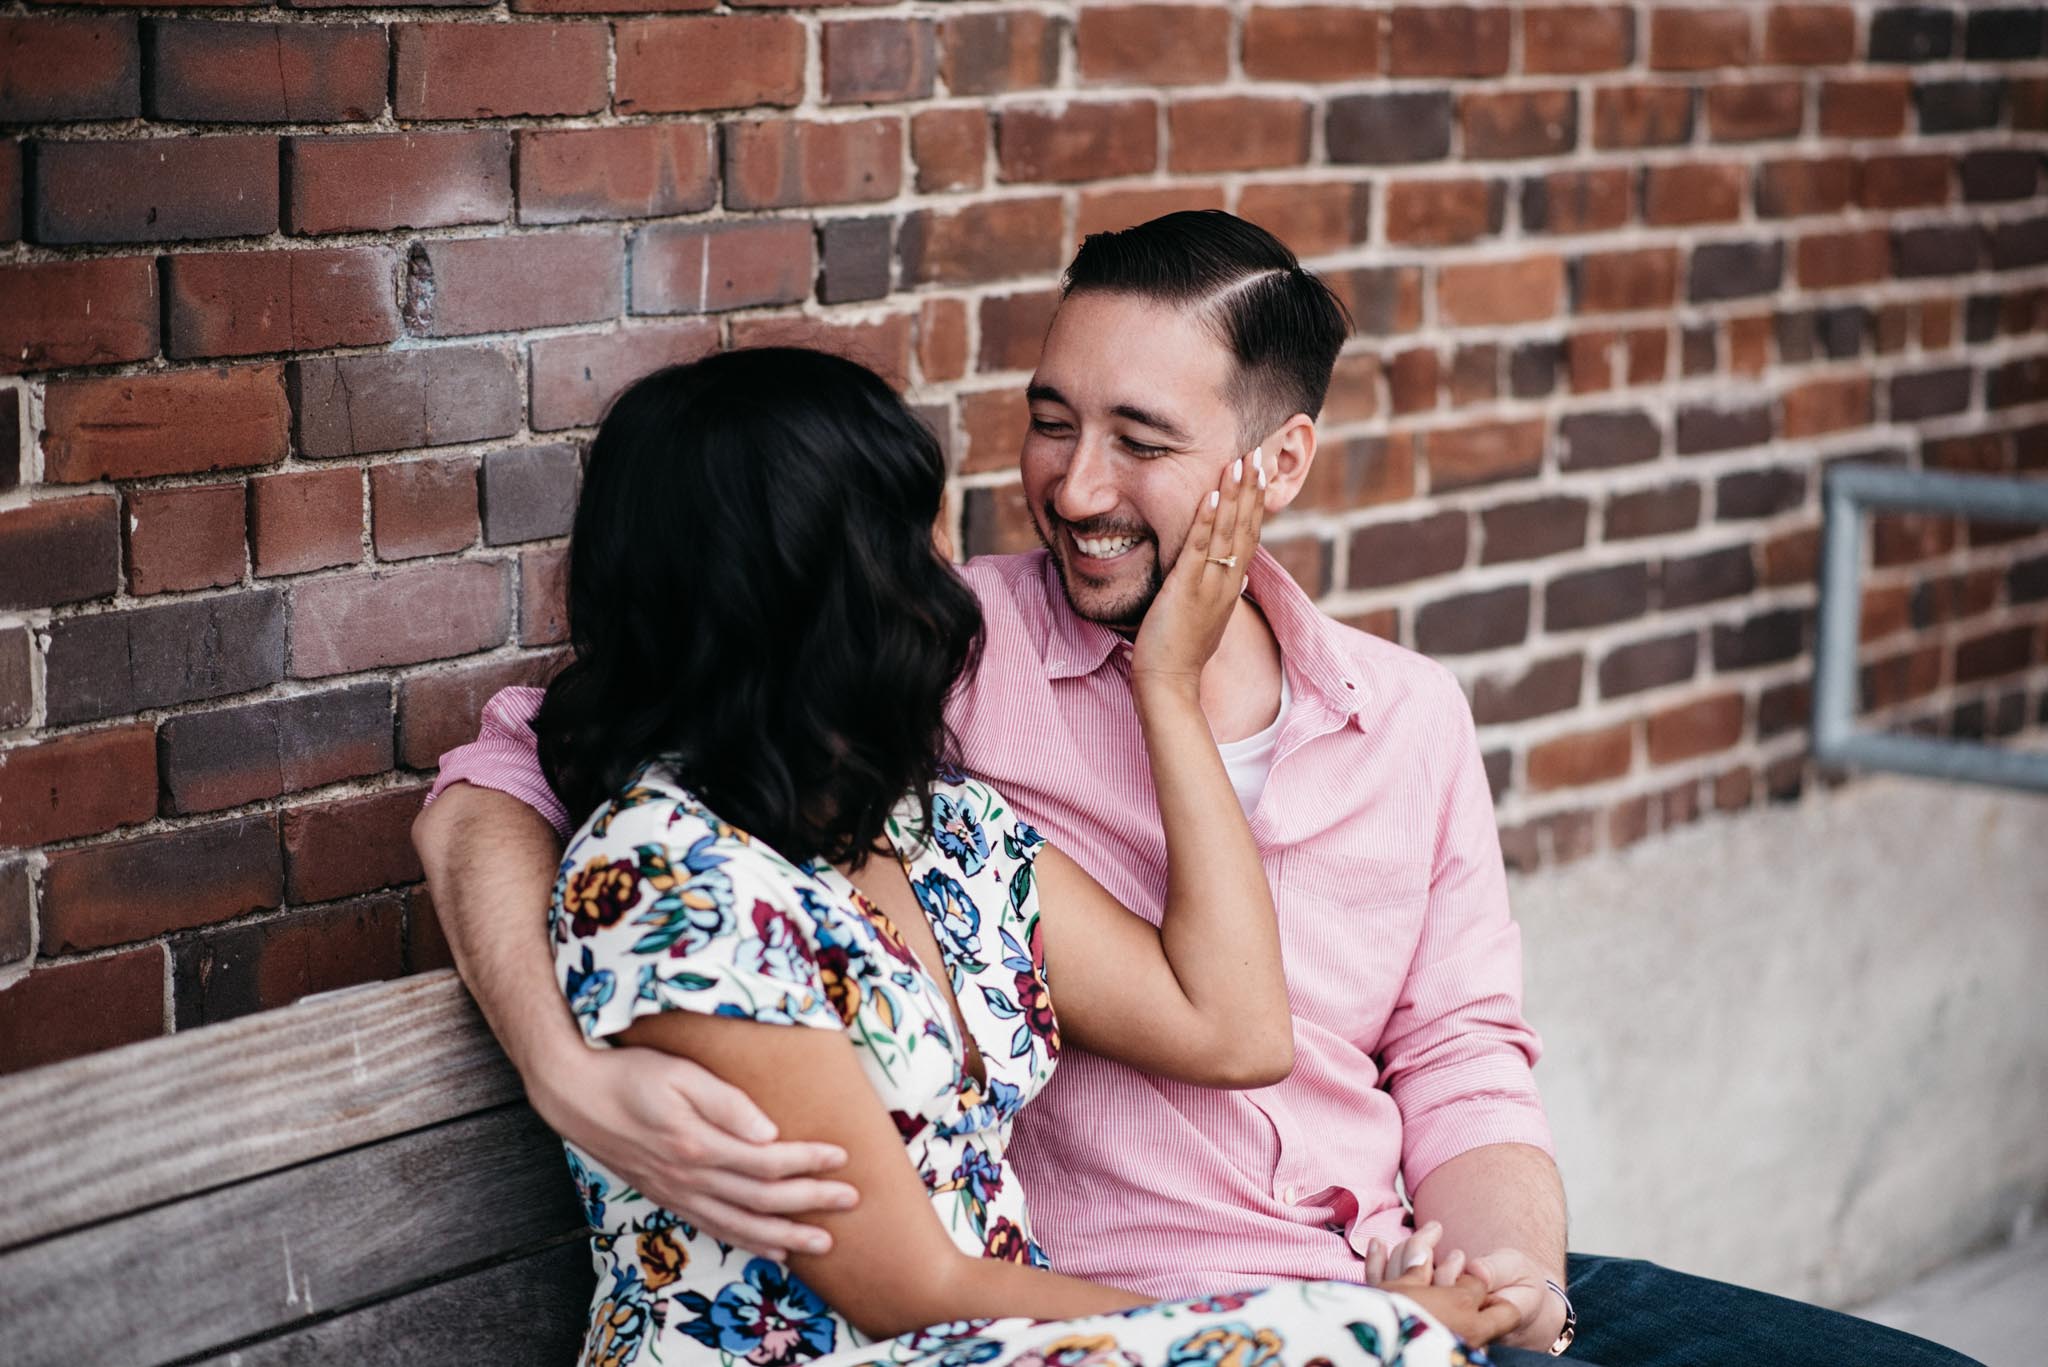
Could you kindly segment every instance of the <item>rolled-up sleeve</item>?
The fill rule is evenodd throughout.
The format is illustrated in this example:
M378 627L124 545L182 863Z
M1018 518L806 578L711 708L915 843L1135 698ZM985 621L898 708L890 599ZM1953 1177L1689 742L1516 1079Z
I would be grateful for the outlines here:
M500 791L532 807L566 838L571 829L568 813L547 782L538 757L537 740L531 726L545 693L541 688L514 685L497 691L483 710L478 738L441 756L439 773L426 800L429 805L450 785L463 782Z
M1413 1193L1437 1166L1471 1149L1498 1143L1522 1143L1552 1152L1551 1132L1531 1072L1541 1050L1539 1038L1523 1018L1521 934L1510 913L1493 805L1468 705L1447 673L1434 729L1448 741L1448 779L1442 783L1428 903L1418 947L1380 1045L1383 1079L1402 1116L1404 1179Z

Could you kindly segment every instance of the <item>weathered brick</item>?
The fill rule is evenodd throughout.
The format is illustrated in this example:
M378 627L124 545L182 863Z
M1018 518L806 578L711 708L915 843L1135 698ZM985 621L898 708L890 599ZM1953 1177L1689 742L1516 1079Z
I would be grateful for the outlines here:
M2036 150L2016 148L1992 148L1969 151L1961 159L1961 179L1965 200L1969 202L2004 202L2034 197L2039 179L2041 156Z
M862 321L823 318L801 314L786 313L735 320L730 331L733 348L774 347L798 347L819 350L851 360L876 372L887 384L900 391L908 382L911 342L911 321L909 313L894 313L878 319Z
M1751 593L1757 582L1752 552L1748 546L1733 546L1710 552L1665 560L1659 570L1660 604L1668 610Z
M1387 242L1431 246L1458 245L1500 232L1503 220L1504 188L1501 182L1475 178L1396 180L1385 187L1385 234Z
M1622 68L1631 64L1635 50L1634 10L1620 5L1562 5L1525 8L1521 13L1523 34L1523 69L1532 73L1578 74Z
M1949 201L1955 161L1947 155L1929 154L1869 158L1862 163L1859 193L1860 203L1867 208L1894 209L1938 205Z
M1509 63L1512 14L1508 8L1440 4L1396 6L1392 13L1388 47L1388 71L1395 77L1480 77L1504 75Z
M0 113L0 123L27 123L134 118L141 113L140 79L141 59L136 18L125 15L34 15L0 16Z
M1525 770L1530 789L1537 791L1594 784L1624 777L1633 763L1635 724L1623 723L1591 731L1569 734L1532 746L1526 757Z
M1083 82L1149 85L1209 84L1222 81L1228 74L1232 16L1226 8L1212 5L1149 4L1134 6L1092 5L1081 8L1076 28L1076 49L1079 73Z
M627 327L611 333L538 339L531 344L532 427L540 431L595 425L618 392L637 379L657 369L696 360L718 349L717 324L705 319Z
M117 504L114 497L96 494L43 500L0 511L0 610L45 608L61 604L112 596L120 586L120 536Z
M176 1023L181 1031L287 1005L308 995L398 976L403 970L403 901L398 893L384 893L331 907L290 913L258 922L202 930L178 941L172 949Z
M1830 80L1823 84L1820 97L1820 126L1823 136L1859 138L1896 138L1904 132L1911 88L1909 80L1896 77Z
M33 165L33 241L52 245L171 241L262 235L275 231L279 220L278 138L265 136L241 135L37 143Z
M1725 693L1657 712L1649 718L1647 730L1648 753L1652 764L1673 763L1730 748L1740 739L1745 721L1745 703L1740 693Z
M729 208L754 209L870 202L894 198L901 188L904 130L900 118L880 117L847 122L825 123L779 119L727 123L724 127L725 197Z
M1481 511L1482 543L1481 565L1541 558L1584 546L1591 507L1584 499L1562 496L1549 496L1518 503L1499 505Z
M1636 562L1571 572L1554 579L1546 586L1544 598L1544 626L1550 632L1570 631L1600 626L1641 616L1648 611L1652 578L1646 565Z
M1788 440L1814 436L1868 424L1871 419L1871 383L1867 375L1841 378L1814 380L1787 390L1781 398L1782 409L1781 432Z
M1643 411L1580 412L1565 416L1559 422L1560 468L1566 471L1602 469L1656 459L1662 449L1662 436L1653 419Z
M923 210L909 214L899 235L904 285L958 285L982 283L1056 271L1063 262L1062 205L1057 196L973 203L954 210Z
M2005 87L2003 81L1962 79L1924 82L1916 86L1914 93L1920 132L1924 134L1956 133L1995 127L2001 120L2004 103Z
M667 113L796 105L804 94L807 37L801 23L792 17L747 15L619 20L616 24L615 112L623 113Z
M1763 444L1771 439L1774 427L1770 406L1759 404L1728 406L1701 403L1681 406L1677 415L1676 448L1680 455L1692 455Z
M1769 218L1841 213L1856 200L1858 168L1855 162L1846 158L1823 158L1819 159L1771 162L1762 167L1757 180L1756 203L1758 213Z
M667 123L570 130L522 130L518 135L517 182L518 215L523 224L555 224L607 219L656 217L699 212L716 202L718 191L717 162L710 128L699 124Z
M1328 592L1330 576L1330 547L1328 541L1319 536L1308 535L1265 540L1263 544L1289 576L1312 598L1319 598Z
M2039 354L2008 361L1989 370L1985 376L1985 403L1988 408L1995 409L2039 402L2048 398L2048 357Z
M130 592L139 597L162 592L221 587L238 583L247 569L245 491L240 482L192 487L133 491L126 496L125 534Z
M1465 654L1518 645L1528 634L1532 595L1528 585L1514 585L1462 594L1424 604L1416 613L1414 630L1417 650L1433 655Z
M506 130L487 130L299 137L284 138L287 186L286 227L295 234L311 234L435 227L504 221L512 211L511 136Z
M500 545L566 535L574 518L582 466L576 446L559 444L520 447L489 453L483 466L483 525L486 544Z
M1868 56L1872 62L1924 62L1949 58L1953 49L1953 15L1950 10L1928 7L1887 7L1872 14L1868 44Z
M1156 169L1159 159L1157 105L1149 100L1071 102L1059 107L1006 106L997 116L996 139L999 178L1007 182L1054 181L1067 182L1146 173Z
M1957 684L1968 684L2025 671L2034 660L2034 631L2031 626L2021 625L1985 633L1957 642L1953 677Z
M1515 723L1577 707L1581 695L1584 666L1583 655L1574 653L1539 660L1512 674L1487 675L1478 680L1473 690L1472 709L1475 722L1481 726Z
M884 103L924 99L932 95L937 64L934 22L929 19L883 18L833 22L822 25L822 67L827 104Z
M283 677L284 615L281 594L263 589L62 620L52 623L46 665L46 711L52 725L124 716L148 709L251 691L277 682Z
M1711 139L1718 142L1752 142L1797 136L1803 125L1805 101L1804 85L1795 81L1774 81L1713 86L1705 92L1706 118Z
M508 565L503 562L455 561L368 574L354 574L298 583L292 588L291 671L296 678L314 678L471 654L504 643L511 627Z
M1652 11L1648 64L1655 70L1695 71L1749 65L1752 59L1752 14L1746 6L1681 7L1660 5Z
M9 729L26 724L31 719L33 711L32 679L34 643L25 627L0 628L0 729Z
M38 968L0 992L0 1073L32 1069L164 1034L165 950L152 944L116 954Z
M816 237L809 223L801 220L751 220L709 225L654 225L637 231L631 243L632 312L643 314L703 313L801 301L809 295L816 270Z
M377 682L168 718L157 735L165 811L176 814L215 810L388 771L393 763L391 686Z
M1557 171L1522 182L1520 200L1521 221L1524 231L1569 234L1605 231L1626 225L1632 213L1631 173L1622 167L1602 169Z
M916 187L922 194L982 188L990 140L989 118L985 111L979 108L922 110L910 119L911 152L916 166Z
M1615 698L1681 682L1692 677L1696 670L1699 656L1699 637L1692 630L1629 643L1611 651L1601 660L1598 671L1601 698Z
M386 106L389 53L385 27L373 24L267 24L181 19L153 19L149 21L151 50L150 115L156 119L201 122L289 123L366 121L382 116Z
M1509 159L1558 155L1570 150L1577 142L1577 101L1572 90L1518 90L1461 95L1458 108L1465 157L1476 159Z
M399 734L398 753L401 762L409 769L430 770L437 766L441 755L476 738L484 706L501 688L543 682L548 662L529 656L412 675L400 685L398 701Z
M1765 469L1735 472L1721 477L1716 486L1716 516L1719 521L1771 517L1804 505L1807 483L1805 471L1795 467L1770 467Z
M439 554L461 549L475 542L479 527L476 458L449 457L380 465L371 469L372 535L378 558L389 561Z
M2043 48L2043 15L2038 7L2010 7L1973 8L1967 12L1964 51L1965 59L1975 61L2015 61L2041 56Z
M1715 301L1773 292L1778 288L1783 274L1783 243L1745 240L1702 244L1694 249L1689 265L1688 298L1694 303Z
M941 71L950 93L956 96L985 95L1050 86L1057 82L1067 19L1036 11L1004 11L949 15L940 22Z
M608 100L608 44L604 25L596 23L528 23L508 24L406 23L393 26L393 111L400 119L470 119L530 115L581 115L600 111Z
M624 248L620 238L608 230L538 234L518 237L428 241L414 244L408 263L406 318L413 331L429 336L449 337L596 321L617 316L623 305Z
M454 958L426 885L422 884L405 893L404 972L414 974L454 967ZM614 0L592 0L593 3L612 3Z
M1849 5L1803 3L1774 5L1766 14L1762 59L1767 64L1816 66L1846 63L1854 59L1857 33L1856 11Z
M962 550L966 556L1021 553L1038 545L1020 484L970 489L967 493L962 508Z
M1643 181L1643 214L1645 222L1654 226L1678 226L1731 221L1740 217L1747 194L1748 166L1742 163L1694 162L1647 168Z
M6 762L0 765L0 847L32 847L100 833L151 819L157 811L154 729L146 722L101 731L67 735L4 751Z
M1433 347L1418 347L1405 350L1391 357L1386 366L1390 401L1393 412L1401 415L1432 410L1438 405L1441 386L1441 368L1439 355Z
M1415 490L1415 468L1412 439L1405 433L1386 437L1353 437L1324 441L1298 492L1294 506L1301 509L1352 510L1411 498Z
M1712 632L1712 658L1717 673L1758 667L1795 658L1805 651L1807 630L1811 619L1810 609L1788 608L1762 613L1737 624L1717 623Z
M268 465L284 459L289 445L290 414L278 364L49 382L45 393L43 442L46 478L53 483L78 483Z
M42 880L42 952L47 956L106 948L228 920L281 903L283 875L277 816L265 813L148 836L58 852L51 856Z
M290 365L289 384L300 452L308 457L327 458L503 437L518 429L521 405L512 357L494 348L457 346L295 361Z
M1401 91L1333 97L1327 103L1325 133L1329 159L1334 163L1393 164L1440 160L1449 155L1453 106L1449 91Z
M519 569L519 639L523 646L554 644L568 640L566 600L566 547L532 549L521 553Z
M1511 261L1446 264L1438 269L1437 311L1442 322L1455 327L1531 322L1556 315L1564 299L1564 264L1560 255L1541 255Z
M1993 223L1990 232L1991 265L1998 270L2013 270L2048 262L2048 215L2026 219Z
M1042 345L1058 304L1058 293L1053 290L1039 290L983 297L978 308L980 344L976 368L983 373L1010 370L1030 370L1036 366Z
M1663 535L1688 529L1698 524L1701 505L1700 487L1690 483L1680 483L1612 495L1608 501L1603 518L1603 535L1606 540L1615 541Z
M1235 95L1174 100L1168 112L1170 171L1196 173L1250 170L1303 164L1309 160L1312 107L1307 101L1285 98L1257 98Z
M1254 6L1245 17L1242 58L1245 74L1256 80L1332 82L1377 74L1380 69L1380 15L1351 5Z
M1222 208L1227 200L1220 185L1213 182L1179 182L1156 187L1081 189L1073 234L1064 240L1068 250L1093 233L1124 229L1173 212Z
M968 361L967 313L964 301L954 298L932 298L925 301L921 307L917 327L916 348L919 368L926 382L939 382L958 378L965 374Z
M1499 396L1499 347L1491 342L1459 346L1454 356L1447 386L1452 406L1465 406L1487 402Z
M250 540L255 572L259 576L299 573L359 561L363 527L363 473L353 468L328 470L302 470L250 480Z
M1691 141L1694 122L1695 91L1687 87L1667 85L1602 87L1595 92L1593 123L1593 146L1601 149L1632 148L1677 145Z
M1587 313L1634 311L1669 308L1676 296L1678 252L1666 246L1585 254L1577 263L1575 299L1576 310Z
M12 965L26 958L32 949L34 912L32 906L33 891L27 860L0 860L0 964Z
M1836 289L1883 280L1891 273L1892 245L1890 237L1883 228L1875 228L1848 232L1816 234L1802 237L1796 245L1795 268L1800 287L1811 290Z
M234 356L388 343L402 333L397 302L398 255L388 247L182 254L165 259L166 353L175 358Z
M1962 411L1968 407L1973 385L1973 372L1967 365L1893 376L1889 382L1887 412L1893 421L1911 422Z
M1456 571L1465 567L1470 541L1470 517L1462 511L1446 511L1405 522L1383 523L1360 528L1352 534L1347 585L1352 589L1375 588Z
M22 146L16 139L0 137L0 243L17 241L21 238L23 223L24 184Z
M1541 418L1516 421L1490 422L1428 432L1423 438L1432 491L1439 492L1535 475L1542 463L1546 425Z

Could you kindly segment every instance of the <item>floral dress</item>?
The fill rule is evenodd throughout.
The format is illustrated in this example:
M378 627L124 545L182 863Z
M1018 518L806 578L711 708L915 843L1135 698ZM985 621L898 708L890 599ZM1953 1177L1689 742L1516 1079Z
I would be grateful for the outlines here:
M1015 1115L1049 1080L1061 1048L1040 943L1033 863L1043 839L986 786L954 774L935 787L929 833L917 801L905 798L886 830L935 935L960 1012L983 1060L986 1084L975 1081L944 995L885 915L822 859L797 865L719 818L654 767L591 817L569 844L554 889L549 921L559 983L588 1041L597 1046L643 1015L679 1009L847 1033L874 1090L886 1102L939 1218L959 1247L980 1256L1046 1266L1005 1156ZM653 1202L571 1144L567 1157L590 1223L598 1285L581 1360L592 1367L655 1363L670 1367L784 1367L813 1362L942 1367L1326 1367L1403 1362L1416 1366L1484 1361L1404 1299L1346 1284L1299 1283L1064 1322L967 1320L872 1343L782 1264L719 1242Z

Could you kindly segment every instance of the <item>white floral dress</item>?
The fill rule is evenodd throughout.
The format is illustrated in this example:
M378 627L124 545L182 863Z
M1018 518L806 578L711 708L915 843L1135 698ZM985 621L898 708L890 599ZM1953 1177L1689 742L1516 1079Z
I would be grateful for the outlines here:
M986 1085L972 1078L944 996L885 915L823 860L797 865L717 817L655 767L592 816L568 844L549 912L558 981L589 1041L598 1045L642 1015L680 1009L848 1033L870 1083L886 1103L942 1223L965 1251L1044 1267L1018 1185L1004 1159L1015 1115L1049 1080L1061 1048L1041 952L1033 864L1042 839L987 786L955 774L936 786L929 839L918 803L906 798L888 824L888 836L935 933L961 1013L985 1064ZM564 1146L590 1222L598 1286L582 1356L585 1364L786 1367L808 1362L918 1364L922 1367L1310 1367L1405 1362L1414 1366L1485 1361L1403 1299L1343 1283L1296 1283L1054 1324L1021 1319L960 1321L873 1344L782 1264L718 1242L643 1196L573 1145Z

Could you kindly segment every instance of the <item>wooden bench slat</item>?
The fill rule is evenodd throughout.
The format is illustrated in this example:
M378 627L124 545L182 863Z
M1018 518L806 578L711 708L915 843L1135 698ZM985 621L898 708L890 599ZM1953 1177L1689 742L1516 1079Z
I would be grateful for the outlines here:
M9 1362L20 1364L132 1361L157 1362L207 1351L352 1304L384 1297L585 1227L559 1142L527 1107L518 1104L459 1120L29 1245L0 1257L0 1311Z
M518 1080L454 973L446 970L365 988L0 1079L0 1250L136 1209L503 1104L522 1096Z
M587 1246L579 1241L437 1285L202 1361L206 1367L323 1367L340 1362L356 1367L413 1367L422 1363L487 1364L491 1367L568 1367L580 1351L594 1279Z

